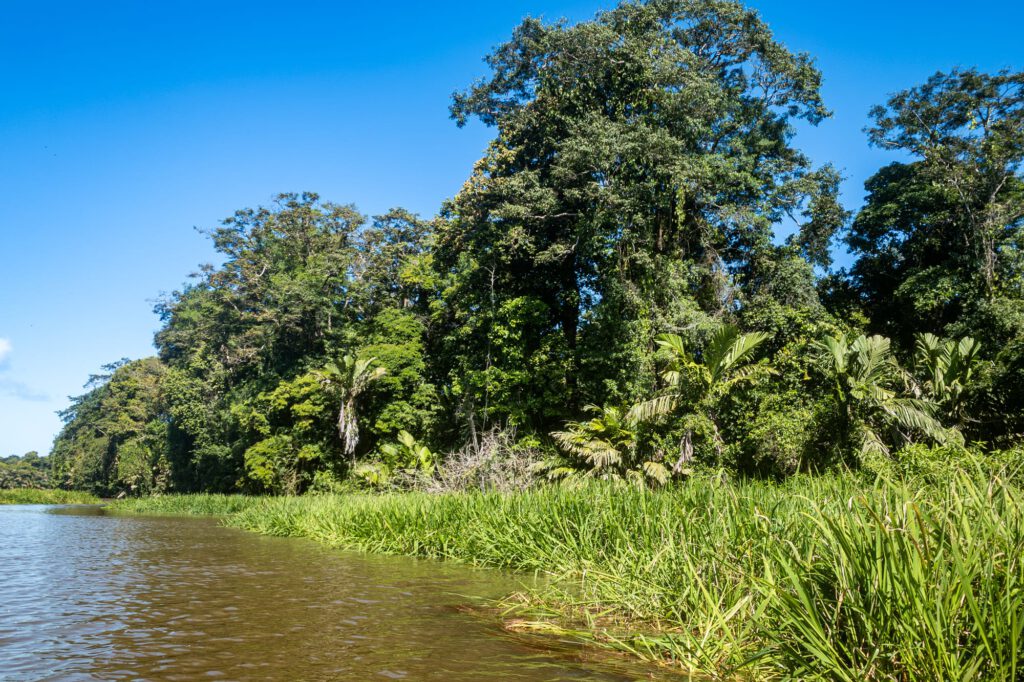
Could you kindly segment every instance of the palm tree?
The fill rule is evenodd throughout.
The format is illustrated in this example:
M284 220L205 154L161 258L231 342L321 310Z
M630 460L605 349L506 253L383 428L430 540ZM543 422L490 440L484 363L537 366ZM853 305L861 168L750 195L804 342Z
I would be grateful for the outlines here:
M629 412L629 417L638 421L652 421L677 412L685 405L684 418L703 418L710 424L714 445L720 458L723 444L717 419L719 402L740 385L751 382L775 371L764 364L750 364L754 350L769 337L761 331L742 335L734 325L723 325L713 336L699 358L687 352L682 338L674 334L660 335L655 342L670 353L670 361L661 375L666 388L661 395L634 405ZM680 455L672 471L679 473L685 463L693 457L693 428L687 430L680 442Z
M915 346L915 366L926 377L920 389L922 393L938 405L947 416L959 425L964 420L962 397L974 374L981 345L970 337L964 337L958 341L941 339L929 333L917 335Z
M940 444L956 438L956 432L950 433L934 416L936 405L927 400L902 396L896 391L896 384L906 379L906 374L899 366L892 355L889 338L860 335L852 339L848 335L828 336L812 344L818 353L818 367L830 382L837 402L841 436L847 442L855 443L861 455L872 454L888 454L889 450L885 443L884 430L893 431L905 443L911 442L913 433L919 433Z
M599 478L647 477L662 485L669 479L669 472L660 462L646 461L636 468L637 441L636 436L636 424L623 409L613 406L599 407L595 405L587 405L585 410L595 415L589 420L567 423L564 431L556 431L551 434L563 451L584 463L587 468L587 475ZM558 478L574 474L576 470L570 467L552 467L548 473L549 477Z
M338 418L338 430L342 443L343 453L354 462L355 454L359 439L359 433L356 408L357 398L370 384L384 376L388 371L383 367L372 367L376 357L357 359L348 353L341 358L341 364L330 362L319 372L325 382L336 387L341 394Z

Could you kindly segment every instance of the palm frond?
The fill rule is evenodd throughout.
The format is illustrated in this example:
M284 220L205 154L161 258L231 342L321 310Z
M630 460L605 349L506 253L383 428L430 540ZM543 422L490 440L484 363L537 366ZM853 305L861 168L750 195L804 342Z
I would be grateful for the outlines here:
M684 342L680 336L675 334L660 334L655 339L655 343L659 346L670 351L673 356L678 357L686 357L687 355Z
M948 383L956 382L964 386L969 382L973 374L978 355L982 345L970 337L964 337L951 348L948 374L951 378Z
M739 329L733 325L726 324L720 327L712 336L703 352L703 360L705 365L709 367L719 367L725 364L726 359L731 349L734 345L739 336Z
M873 455L877 455L888 456L889 450L879 435L874 431L866 426L862 426L859 431L860 447L860 455L863 457Z
M827 373L831 374L842 375L846 373L849 350L849 343L845 336L826 336L821 339L811 342L811 347L816 350L819 357L819 364L823 365Z
M645 461L642 465L642 470L647 477L660 485L664 485L671 479L671 474L667 468L661 463L653 461Z
M633 420L640 422L649 422L669 414L676 410L679 402L679 396L670 394L664 395L638 403L631 407L628 413L628 417Z
M870 336L861 335L856 338L850 346L850 351L853 356L853 361L850 365L851 375L858 381L864 383L876 383L888 380L891 376L893 368L890 343L888 338L876 335Z
M723 397L729 393L737 386L744 383L752 383L763 378L775 375L778 373L775 369L763 364L756 364L737 368L729 378L714 384L708 394L708 397L713 400Z
M769 335L763 332L755 332L736 336L726 350L725 354L718 364L718 371L715 373L720 376L750 356L755 349L762 343L768 339Z
M898 399L891 402L883 408L893 419L899 425L905 429L917 431L939 444L944 444L952 440L956 440L959 432L948 430L933 416L929 413L932 407L925 407L921 401L909 399Z

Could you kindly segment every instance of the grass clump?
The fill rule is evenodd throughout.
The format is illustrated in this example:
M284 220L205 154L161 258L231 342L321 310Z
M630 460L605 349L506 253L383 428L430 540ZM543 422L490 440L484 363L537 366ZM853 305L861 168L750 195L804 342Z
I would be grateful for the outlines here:
M796 477L785 482L732 482L709 477L657 492L628 486L551 487L512 493L403 494L269 498L221 498L198 505L194 498L166 498L176 510L235 509L226 524L270 535L308 537L334 547L436 558L547 574L554 579L526 593L513 613L519 625L540 613L571 631L695 673L724 677L855 680L1013 680L1019 677L1024 645L1024 517L1020 489L997 477L963 474L935 486L866 479L851 475Z
M151 514L217 516L233 514L244 510L257 502L261 498L239 495L230 495L203 493L202 494L168 495L122 499L111 503L109 507L110 511L140 514Z
M11 505L20 504L94 504L99 503L100 499L86 492L51 489L18 488L16 489L0 489L0 504L7 504Z
M767 557L763 592L769 629L765 636L788 673L800 678L821 677L852 682L865 679L906 680L1019 680L1024 652L1024 511L1020 490L996 480L983 482L961 475L943 490L924 494L888 494L850 498L846 513L826 513L816 502L807 514L806 538L786 538Z

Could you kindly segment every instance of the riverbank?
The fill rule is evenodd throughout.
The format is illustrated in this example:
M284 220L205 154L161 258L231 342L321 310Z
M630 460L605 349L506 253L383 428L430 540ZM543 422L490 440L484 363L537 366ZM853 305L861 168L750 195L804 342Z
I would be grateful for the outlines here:
M690 672L755 678L902 679L1015 679L1021 666L1024 616L1024 510L1019 488L999 481L962 475L942 486L866 481L854 476L799 477L781 484L698 480L661 492L599 486L572 489L546 488L514 494L395 495L286 498L183 496L118 502L115 509L140 513L226 513L225 524L268 535L308 537L333 547L444 559L551 575L548 587L509 598L509 627L540 627L598 641Z
M65 504L96 504L102 501L98 498L86 492L48 489L15 488L17 489L0 489L0 504L6 505L11 504L46 504L50 505Z

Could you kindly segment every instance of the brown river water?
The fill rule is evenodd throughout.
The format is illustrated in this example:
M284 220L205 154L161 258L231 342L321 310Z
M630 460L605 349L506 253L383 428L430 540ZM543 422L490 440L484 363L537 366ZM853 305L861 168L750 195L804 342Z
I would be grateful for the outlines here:
M650 669L558 642L507 634L495 620L462 608L516 590L526 578L431 561L338 552L305 540L264 537L223 527L210 519L112 516L95 507L0 506L0 680L396 680L582 680L615 681L651 679Z

